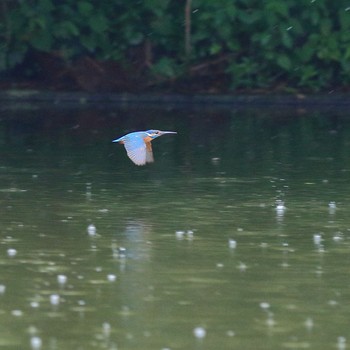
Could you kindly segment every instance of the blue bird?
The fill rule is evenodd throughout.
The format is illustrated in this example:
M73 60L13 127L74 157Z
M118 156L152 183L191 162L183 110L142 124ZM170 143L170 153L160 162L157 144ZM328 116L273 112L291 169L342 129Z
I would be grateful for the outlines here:
M154 130L150 129L152 130L134 132L130 133L112 141L113 142L118 142L124 145L128 156L135 164L140 166L149 163L154 162L151 141L156 138L163 135L168 134L177 134L177 132L170 131L166 131Z

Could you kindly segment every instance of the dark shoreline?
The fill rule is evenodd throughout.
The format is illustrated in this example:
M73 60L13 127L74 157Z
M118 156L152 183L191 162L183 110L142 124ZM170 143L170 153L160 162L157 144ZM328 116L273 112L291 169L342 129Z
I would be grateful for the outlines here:
M0 91L0 103L3 105L16 105L19 109L22 104L39 104L64 107L84 107L98 105L109 106L132 107L136 106L153 107L189 108L193 107L200 108L274 108L328 110L331 109L339 109L346 110L350 109L350 94L325 94L305 95L301 94L287 95L263 95L206 95L154 94L106 93L66 92L57 92L33 90L7 90L5 91Z

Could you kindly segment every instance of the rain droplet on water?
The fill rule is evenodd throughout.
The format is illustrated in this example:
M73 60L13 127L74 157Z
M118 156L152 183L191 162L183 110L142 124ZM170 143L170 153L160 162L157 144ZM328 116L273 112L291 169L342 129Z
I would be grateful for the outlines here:
M191 239L189 240L193 239L194 234L193 230L187 230L187 235L188 239Z
M229 247L229 248L234 249L237 247L237 243L236 240L232 239L229 239L228 243Z
M218 157L215 157L211 158L211 161L213 165L218 165L219 164L221 159Z
M176 230L175 233L176 239L181 240L187 238L189 240L193 240L194 236L194 230L189 229L189 230L186 231L182 230Z
M8 256L13 257L17 254L17 250L12 248L9 248L7 251Z
M95 236L96 234L96 229L95 225L91 224L89 226L88 224L87 231L90 236Z
M333 237L333 241L338 242L343 240L344 239L343 234L342 232L336 232L334 236Z
M240 262L238 266L238 269L242 272L246 271L247 267L247 265L245 263L241 262Z
M283 201L281 200L276 200L276 206L275 208L277 215L283 215L286 209L286 208Z
M266 323L268 327L274 327L276 325L276 321L274 319L272 315L269 315L267 319L266 318Z
M337 207L335 202L334 201L330 201L332 202L329 202L328 206L329 212L329 214L335 214Z
M113 282L116 281L117 277L117 276L113 274L109 274L108 273L107 278L109 282Z
M203 339L206 335L206 330L202 327L195 327L193 330L193 332L194 336L198 339Z
M60 301L60 296L57 294L54 294L50 295L50 301L51 305L59 305Z
M335 201L331 201L330 203L329 201L329 208L334 208L335 210L336 206L336 202Z
M23 312L20 310L12 310L11 314L14 316L19 317L23 315Z
M30 306L33 308L38 308L39 306L39 302L35 301L31 301L33 302L30 302Z
M67 277L68 276L64 275L61 274L57 276L57 281L60 285L64 285L67 281Z
M185 234L185 231L179 230L177 230L176 232L175 230L175 234L176 238L180 240L184 238Z
M36 336L32 336L30 340L30 343L31 347L33 350L37 350L41 349L42 345L42 341L40 337Z
M313 318L307 318L304 324L307 329L310 330L314 327L314 323L312 319Z
M124 247L118 247L118 253L119 257L125 257L126 253L126 248Z
M86 192L85 194L88 199L90 199L92 195L92 184L90 183L86 183Z
M109 337L109 336L111 332L111 326L108 322L104 322L102 325L102 329L104 336Z
M2 284L0 284L0 293L1 295L5 293L6 289L6 286Z
M270 308L270 304L266 302L262 302L261 301L260 306L263 310L266 310Z
M323 240L321 234L314 234L313 236L313 240L314 244L318 245L321 244L322 240Z
M346 349L346 338L342 336L339 336L337 339L337 349L342 350Z

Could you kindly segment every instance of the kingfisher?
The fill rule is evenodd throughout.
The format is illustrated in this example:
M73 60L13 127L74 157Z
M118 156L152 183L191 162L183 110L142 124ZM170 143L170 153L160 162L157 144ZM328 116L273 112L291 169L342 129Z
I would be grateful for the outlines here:
M156 130L150 129L152 130L132 132L112 141L113 142L118 142L124 145L128 156L136 165L141 166L150 163L154 162L151 141L160 136L167 134L177 134L177 132L171 131L166 131Z

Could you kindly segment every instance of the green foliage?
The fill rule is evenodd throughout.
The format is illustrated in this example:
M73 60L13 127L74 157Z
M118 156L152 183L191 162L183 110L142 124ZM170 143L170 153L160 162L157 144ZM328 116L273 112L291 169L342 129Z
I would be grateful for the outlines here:
M144 48L148 44L151 49L151 61L148 65L148 78L181 79L193 67L203 66L200 76L207 75L224 74L230 82L230 89L246 89L282 87L315 91L328 88L347 86L350 82L350 9L348 0L327 1L321 0L192 0L189 19L185 14L186 1L154 0L112 0L106 1L88 0L2 0L3 5L0 14L0 72L14 68L27 59L28 51L57 52L68 61L87 55L100 60L112 60L131 65L129 52L134 48ZM191 20L187 35L190 40L190 52L185 47L185 22Z

